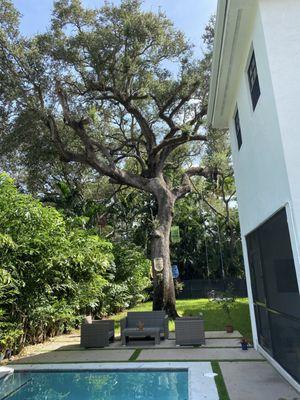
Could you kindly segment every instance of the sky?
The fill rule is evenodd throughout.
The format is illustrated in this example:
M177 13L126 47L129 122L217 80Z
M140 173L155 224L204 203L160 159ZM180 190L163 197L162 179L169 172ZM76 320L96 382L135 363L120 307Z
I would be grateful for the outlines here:
M143 7L146 10L156 11L160 8L175 24L176 27L183 31L195 46L195 52L200 55L201 51L201 37L205 26L211 15L216 12L217 0L144 0ZM28 35L44 32L50 24L51 13L53 0L13 0L14 5L22 14L21 30L23 34ZM90 7L97 7L104 5L104 0L82 0L83 4ZM120 0L111 0L115 4L120 3Z

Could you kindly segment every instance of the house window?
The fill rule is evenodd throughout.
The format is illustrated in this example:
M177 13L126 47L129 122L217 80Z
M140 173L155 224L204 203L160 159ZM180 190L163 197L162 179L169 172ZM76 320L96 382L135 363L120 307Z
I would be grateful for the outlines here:
M257 70L255 55L254 50L253 52L250 61L248 69L248 77L250 90L253 109L254 110L255 110L258 100L260 96L260 88Z
M237 136L238 149L240 149L242 145L242 137L240 124L239 115L239 113L237 109L234 119L235 123L236 138Z

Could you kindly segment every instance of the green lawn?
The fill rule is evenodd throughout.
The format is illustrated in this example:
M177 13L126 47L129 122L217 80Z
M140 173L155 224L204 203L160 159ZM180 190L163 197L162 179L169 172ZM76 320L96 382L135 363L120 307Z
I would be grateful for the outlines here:
M197 315L201 312L203 315L205 323L205 330L214 330L223 331L227 321L223 309L207 299L192 299L190 300L177 300L177 311L182 316ZM232 317L234 329L240 331L242 335L246 337L252 341L252 337L248 304L248 298L238 298L232 311ZM152 302L147 302L138 305L129 311L152 311ZM127 310L112 317L117 322L116 327L117 333L119 333L119 321L126 316ZM174 321L170 321L169 329L174 332Z

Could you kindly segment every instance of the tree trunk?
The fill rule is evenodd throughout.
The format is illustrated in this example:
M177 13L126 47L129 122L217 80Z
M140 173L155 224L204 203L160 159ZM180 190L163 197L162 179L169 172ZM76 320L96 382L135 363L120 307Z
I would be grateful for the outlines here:
M156 224L152 233L151 244L152 272L153 270L153 310L160 310L164 309L171 318L175 318L178 315L176 311L176 302L173 278L172 274L170 258L170 234L173 216L173 209L175 198L173 194L169 191L161 191L157 197L158 209Z

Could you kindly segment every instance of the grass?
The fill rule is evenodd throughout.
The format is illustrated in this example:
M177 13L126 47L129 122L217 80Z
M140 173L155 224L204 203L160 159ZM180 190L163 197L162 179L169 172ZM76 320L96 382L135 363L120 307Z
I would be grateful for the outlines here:
M129 361L136 361L138 357L142 351L142 349L136 349L133 353L129 359Z
M188 300L177 300L176 304L178 312L180 316L197 315L202 312L205 323L205 330L210 331L224 331L227 321L226 316L222 308L215 303L210 301L207 299L190 299ZM234 329L239 331L242 335L246 337L252 342L252 337L250 319L248 303L248 299L244 298L238 298L232 311L232 318ZM129 311L152 311L152 302L147 302L138 305ZM112 317L116 322L116 330L119 334L119 321L126 316L128 310L127 310ZM174 321L170 321L169 325L170 331L175 331L175 326Z
M214 361L212 361L211 364L213 371L213 372L217 374L214 379L216 384L219 396L219 400L230 400L225 383L223 377L219 363L220 362Z

